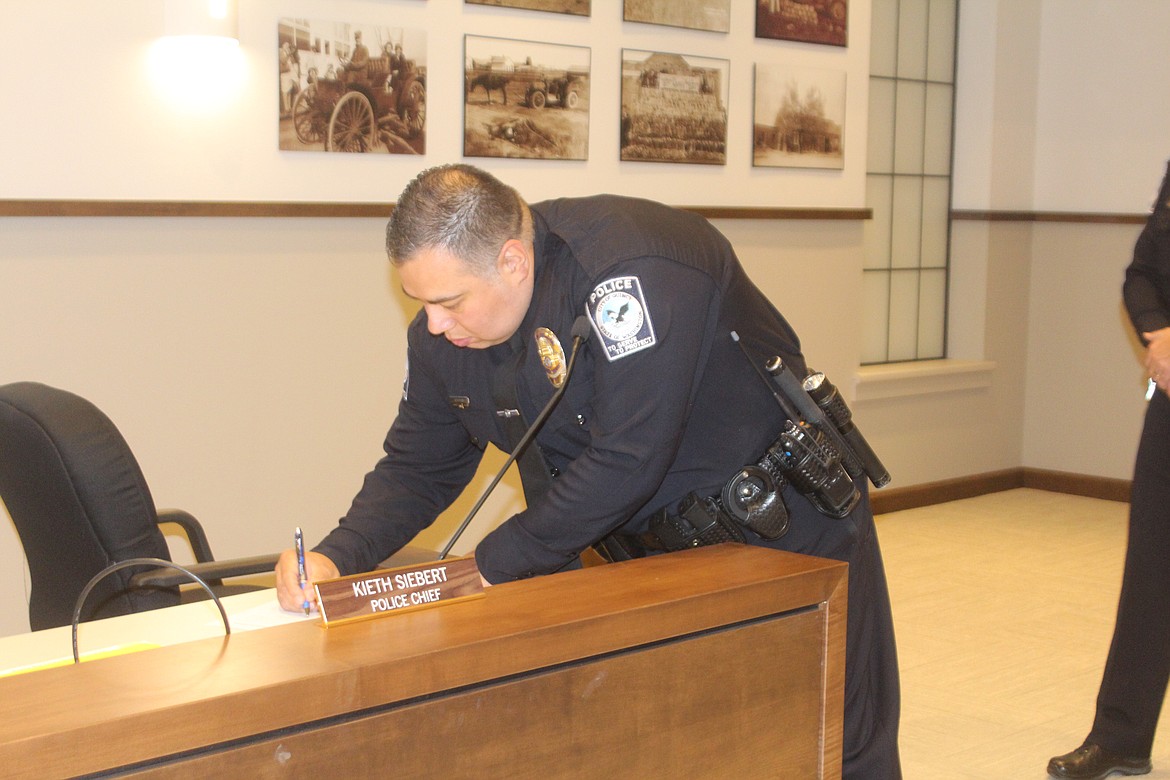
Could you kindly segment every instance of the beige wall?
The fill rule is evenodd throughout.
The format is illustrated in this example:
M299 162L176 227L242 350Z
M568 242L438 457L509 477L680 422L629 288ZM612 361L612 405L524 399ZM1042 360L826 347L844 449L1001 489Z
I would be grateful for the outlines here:
M1170 104L1148 99L1154 76L1140 54L1158 46L1156 28L1170 24L1170 4L1157 0L1135 0L1121 9L1107 0L990 0L961 3L953 198L955 208L971 210L1142 214L1148 207L1170 156L1164 129L1170 121ZM1058 221L981 223L961 221L952 225L951 356L996 361L996 379L1010 412L998 404L986 423L998 428L1020 426L1018 465L1128 479L1144 410L1142 372L1120 301L1121 281L1140 227L1105 223L1079 224Z
M1145 376L1139 356L1139 348L1121 302L1121 286L1140 227L1129 225L1075 225L1044 223L1034 227L1031 244L1032 265L1028 308L1030 320L1026 385L1024 464L1034 467L1128 479L1131 473L1144 410Z
M910 384L908 393L855 402L854 411L894 477L893 486L904 486L1021 466L1026 348L1029 257L1026 242L1027 227L990 227L986 222L955 222L952 227L952 301L949 328L956 358L980 365L968 381L921 381Z
M382 219L122 218L5 220L0 257L0 382L31 378L70 388L92 399L116 421L138 456L159 505L184 507L203 520L219 557L253 554L285 547L296 524L314 541L334 526L376 456L398 400L404 369L404 328L412 309L401 297L381 250ZM1017 337L1026 318L1027 260L1005 257L987 271L988 295L1004 302L1007 315L988 318L988 355L997 365L990 388L865 402L854 407L860 424L901 486L1020 464L1024 341ZM752 275L801 333L808 360L850 393L858 361L862 226L860 222L719 220ZM454 550L461 552L518 505L519 488L509 479ZM0 586L18 594L24 589L19 544L9 523L0 526ZM466 501L419 541L439 548L470 506ZM25 630L25 616L18 610L0 620L2 633ZM494 455L469 493L477 496L503 459Z
M532 201L607 190L620 175L623 194L662 198L676 204L734 206L861 206L864 199L869 11L869 0L850 2L851 41L849 47L784 45L754 38L751 0L734 0L733 28L725 35L666 26L622 22L620 1L600 0L590 18L470 4L457 0L242 0L239 4L239 47L234 53L191 51L178 61L195 67L170 69L161 54L163 0L120 0L116 4L77 0L3 3L4 45L0 47L0 72L11 76L0 85L5 104L29 120L1 123L0 197L369 202L391 201L421 167L459 159L463 149L464 34L590 48L591 89L588 101L589 149L588 161L491 160L491 166ZM278 20L290 16L314 22L314 36L336 24L342 37L348 24L366 26L369 46L380 28L426 31L427 130L425 155L336 155L278 150ZM619 156L620 102L618 93L623 49L664 51L728 61L728 142L726 166L621 163ZM844 170L752 169L754 63L832 70L847 76Z
M88 395L109 413L132 443L160 505L185 507L203 519L219 557L260 553L284 547L297 523L315 540L333 526L376 456L396 404L403 373L403 327L410 313L386 271L379 219L5 218L0 220L0 382L38 378ZM975 382L910 384L903 394L867 394L870 379L858 384L860 274L864 227L856 222L719 220L749 270L801 333L808 358L852 397L858 422L901 486L1022 465L1126 477L1140 420L1140 376L1117 304L1118 285L1136 230L1132 227L958 221L954 226L950 340L953 356L976 364ZM1062 116L1053 60L1035 52L1059 50L1062 36L1080 53L1089 30L1047 32L1052 0L964 3L956 150L956 205L961 208L1048 208L1033 200L1037 135L1037 105L1045 125ZM86 188L50 193L30 170L85 169L128 124L101 117L101 99L65 116L50 92L11 94L22 80L5 79L0 96L29 116L52 116L46 140L26 137L28 122L0 125L0 197L98 197ZM11 595L24 592L23 561L13 527L0 521L0 589ZM1164 124L1147 125L1134 104L1125 149L1101 144L1100 154L1130 155L1164 143ZM110 90L110 70L131 68L111 32L82 63ZM508 482L469 531L459 553L514 507L519 490ZM374 172L339 160L341 180L402 180L404 161L373 160ZM51 29L52 7L92 14L93 4L76 1L20 6L30 29ZM169 166L197 149L203 128L184 128L169 137L171 158L150 157L144 166ZM1152 48L1165 24L1132 26L1126 36L1097 36L1093 44L1140 49L1143 34ZM28 628L18 594L0 614L0 636ZM10 70L43 59L17 44L18 36L2 51ZM438 547L468 507L464 503L421 541ZM524 164L500 165L546 189L569 173L538 177ZM339 3L348 14L384 10L385 3ZM40 69L74 68L79 59L45 57ZM319 178L320 160L290 160L288 164ZM853 21L868 22L868 2L850 3ZM469 491L475 496L502 459L496 457ZM272 36L271 19L251 23L253 36ZM1143 14L1167 13L1161 0L1142 0ZM230 160L217 152L208 171L230 170ZM1155 168L1139 188L1148 193L1158 182ZM605 189L628 190L625 172ZM124 25L136 36L145 36L145 22ZM259 3L272 18L284 9ZM39 54L46 39L33 35Z
M179 79L161 79L153 45L162 28L159 0L131 0L112 6L77 0L6 7L7 43L0 51L4 72L37 75L0 81L0 97L37 121L0 124L0 198L389 201L421 167L461 158L461 102L463 32L591 46L594 83L618 84L621 47L734 58L730 87L729 135L741 141L751 138L751 63L758 60L846 70L850 82L846 144L852 156L845 171L752 170L748 143L731 143L727 166L619 165L616 154L619 102L598 86L591 99L589 164L495 160L488 164L531 199L608 190L698 205L862 206L869 3L851 3L854 40L848 48L779 46L753 39L748 0L736 0L734 29L728 36L621 22L616 4L601 2L591 20L446 2L352 1L301 3L254 0L241 4L239 53L225 62L223 86L197 101ZM284 548L298 523L314 541L335 524L376 456L395 409L404 367L403 328L410 314L390 278L382 250L382 219L2 218L0 227L0 382L32 378L76 390L107 411L134 447L159 505L184 507L202 519L220 558ZM288 16L428 29L428 138L426 158L283 153L276 149L276 19ZM831 376L848 376L857 360L855 305L858 300L861 234L859 222L723 222L746 262L804 335L810 353ZM0 526L0 590L24 592L22 552L8 518ZM518 488L506 482L454 550L461 553L517 505ZM468 501L419 542L439 547L468 508ZM26 628L25 614L18 608L0 614L0 635ZM478 494L502 460L492 457L469 494ZM215 68L200 66L198 88L219 77Z

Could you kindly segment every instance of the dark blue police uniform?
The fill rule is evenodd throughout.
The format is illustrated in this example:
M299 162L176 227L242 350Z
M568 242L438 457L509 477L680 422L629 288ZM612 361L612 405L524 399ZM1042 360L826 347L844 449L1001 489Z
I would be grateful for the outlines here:
M1170 614L1165 607L1170 588L1170 568L1165 565L1170 546L1170 398L1162 391L1155 391L1147 409L1135 463L1131 494L1126 558L1113 638L1098 696L1096 714L1088 740L1122 756L1149 757L1170 677ZM1168 164L1154 208L1137 240L1123 287L1124 302L1137 336L1170 326L1170 168Z
M527 507L487 535L475 550L480 571L490 583L549 573L576 565L581 552L610 533L641 534L656 510L673 507L689 492L715 496L738 469L757 461L777 436L786 418L760 371L767 358L778 355L802 378L806 370L795 331L746 275L727 240L702 217L647 201L607 195L534 203L535 294L524 321L511 342L482 350L461 349L429 333L422 311L409 328L408 377L399 409L385 442L386 455L369 474L342 523L315 549L333 559L343 574L366 571L411 540L457 497L473 476L487 442L510 452L512 443L492 393L502 374L515 382L515 397L524 420L533 420L555 391L534 339L539 328L553 332L568 352L574 320L587 314L594 333L580 353L563 398L535 439L551 479L542 493L526 489ZM900 777L897 743L899 689L894 638L885 576L864 485L860 503L846 518L825 517L790 486L783 489L791 526L783 537L770 541L744 530L747 542L849 562L844 752L845 777L872 780ZM759 663L784 663L760 648Z

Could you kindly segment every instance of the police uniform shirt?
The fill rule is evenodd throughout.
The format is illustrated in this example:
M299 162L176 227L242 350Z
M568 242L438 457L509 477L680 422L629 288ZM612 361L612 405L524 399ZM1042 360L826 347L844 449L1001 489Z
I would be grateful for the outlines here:
M1169 163L1151 213L1136 243L1132 260L1126 271L1123 289L1124 302L1137 335L1145 343L1142 333L1155 331L1170 326L1170 318L1167 314L1170 309L1170 163Z
M641 533L654 510L674 505L690 491L712 496L743 465L756 462L781 429L785 417L760 371L768 358L778 354L802 377L805 370L795 332L746 275L727 240L702 217L647 201L609 195L533 203L535 270L533 301L512 341L483 350L461 349L428 332L425 314L420 311L408 331L408 380L381 459L368 476L342 523L315 549L333 559L343 574L366 571L411 540L457 497L473 476L487 442L505 451L512 449L493 401L493 379L500 366L519 360L514 380L523 420L532 421L555 391L536 346L537 329L551 330L569 353L574 320L585 313L594 333L580 352L563 398L534 440L553 474L550 488L484 538L475 551L480 571L490 583L556 571L574 563L581 551L614 530ZM817 546L827 519L816 515L817 530L800 530L800 516L816 512L789 488L786 502L800 501L785 548L808 552L833 552Z

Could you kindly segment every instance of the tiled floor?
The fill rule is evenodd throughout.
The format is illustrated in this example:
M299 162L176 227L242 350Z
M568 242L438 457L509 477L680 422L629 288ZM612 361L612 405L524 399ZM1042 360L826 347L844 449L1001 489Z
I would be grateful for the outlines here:
M1128 504L1028 489L1019 489L950 503L881 515L877 522L892 597L900 660L903 699L900 741L905 779L1006 780L1045 778L1048 758L1079 746L1091 723L1096 692L1111 636L1124 554ZM1154 744L1152 778L1170 779L1170 726L1168 722Z

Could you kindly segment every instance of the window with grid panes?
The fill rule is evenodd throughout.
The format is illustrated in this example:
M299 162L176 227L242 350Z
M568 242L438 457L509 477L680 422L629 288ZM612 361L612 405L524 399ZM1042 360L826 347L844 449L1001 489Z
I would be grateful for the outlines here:
M945 358L956 29L958 0L872 0L871 56L869 90L867 201L874 217L867 223L863 279L862 364L871 364Z

